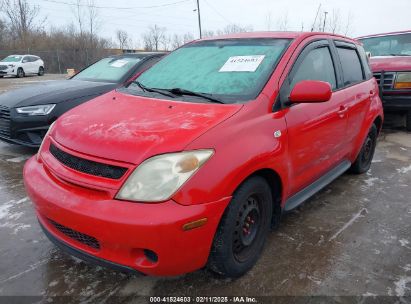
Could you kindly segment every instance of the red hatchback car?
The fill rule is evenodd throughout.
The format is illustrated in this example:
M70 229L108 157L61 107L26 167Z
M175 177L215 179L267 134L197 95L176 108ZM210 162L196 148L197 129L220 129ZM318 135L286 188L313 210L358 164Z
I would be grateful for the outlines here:
M50 129L37 155L27 162L24 169L25 185L35 207L41 227L51 240L66 251L81 258L120 269L154 275L176 275L196 270L205 266L225 276L238 278L256 263L270 229L278 225L281 214L294 208L349 169L357 174L369 170L383 119L383 112L377 84L370 71L364 50L356 41L340 36L321 33L284 33L266 32L239 34L195 41L172 52L126 87L101 96L64 114Z

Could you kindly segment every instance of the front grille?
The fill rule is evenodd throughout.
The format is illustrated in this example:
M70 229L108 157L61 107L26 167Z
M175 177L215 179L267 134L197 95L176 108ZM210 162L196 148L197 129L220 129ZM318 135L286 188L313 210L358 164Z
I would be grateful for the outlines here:
M81 233L70 228L64 226L50 219L47 220L59 231L70 238L75 240L87 246L98 250L100 249L100 245L97 239L91 236Z
M0 105L0 136L10 138L10 109L4 106Z
M395 73L393 72L384 72L384 76L383 79L384 79L382 87L383 90L389 90L393 89L394 82L395 78ZM381 78L381 73L375 73L373 74L377 81L379 86L380 86Z
M5 65L0 65L0 70L6 70L7 68L7 66Z
M63 151L55 146L56 145L51 144L49 150L52 155L61 163L70 168L77 171L85 173L90 175L103 177L113 179L119 179L127 172L127 168L110 165L105 164L84 159L70 154Z

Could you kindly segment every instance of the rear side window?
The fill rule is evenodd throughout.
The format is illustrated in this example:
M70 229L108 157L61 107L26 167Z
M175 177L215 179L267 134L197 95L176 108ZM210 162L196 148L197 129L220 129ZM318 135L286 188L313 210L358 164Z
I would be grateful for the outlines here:
M290 84L290 89L292 90L295 84L303 80L316 80L328 82L331 86L333 90L336 88L336 80L335 71L331 55L328 47L322 47L311 50L303 60L296 70Z
M355 49L336 47L341 61L343 73L344 82L344 86L346 86L360 82L364 80L363 72L360 60L357 53Z

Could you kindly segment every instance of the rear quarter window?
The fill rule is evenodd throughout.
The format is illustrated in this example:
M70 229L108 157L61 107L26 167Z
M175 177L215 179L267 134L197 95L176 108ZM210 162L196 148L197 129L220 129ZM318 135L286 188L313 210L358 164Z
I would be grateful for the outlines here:
M364 74L362 68L361 62L357 52L355 49L347 48L337 47L337 51L341 62L343 73L344 82L344 86L348 86L356 83L364 81Z

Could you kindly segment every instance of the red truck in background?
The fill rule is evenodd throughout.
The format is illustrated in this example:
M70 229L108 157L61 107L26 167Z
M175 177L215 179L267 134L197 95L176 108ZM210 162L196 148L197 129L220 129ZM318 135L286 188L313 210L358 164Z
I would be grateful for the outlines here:
M358 38L363 44L364 48L370 55L370 63L372 71L379 84L380 92L383 103L384 111L402 114L406 116L406 129L411 132L411 30L407 31L397 32L365 36Z

